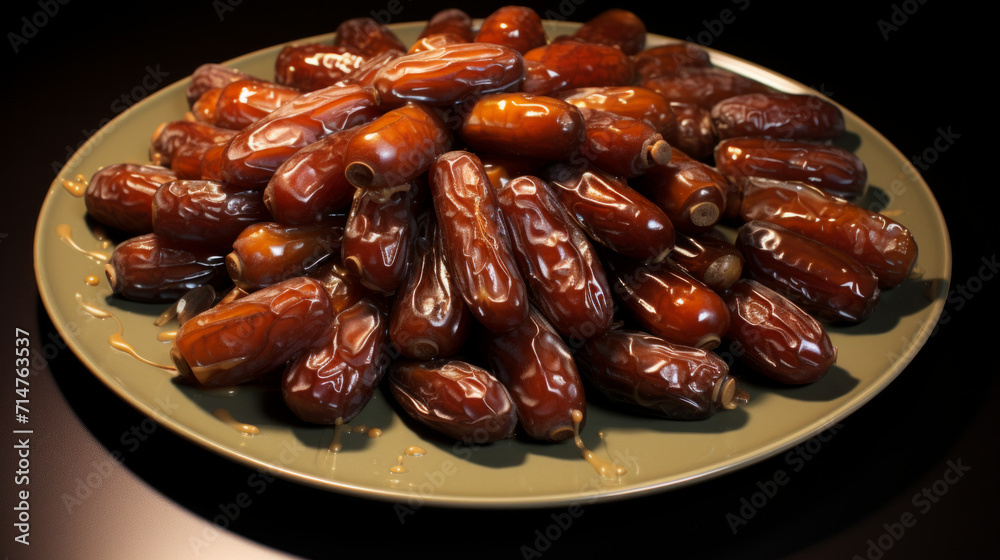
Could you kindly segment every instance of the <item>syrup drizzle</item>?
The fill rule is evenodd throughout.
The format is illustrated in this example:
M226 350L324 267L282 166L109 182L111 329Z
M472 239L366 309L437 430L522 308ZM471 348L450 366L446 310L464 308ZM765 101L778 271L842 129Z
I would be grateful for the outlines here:
M73 180L61 179L62 186L73 196L78 198L84 195L89 183L86 177L81 174L77 174Z
M79 252L101 263L108 261L109 257L105 254L100 252L86 250L79 246L72 238L72 230L68 224L61 224L56 227L56 233L59 238L66 243Z
M248 424L237 421L227 409L220 408L213 411L213 416L227 424L245 436L251 436L258 435L260 432L259 428L251 424Z
M113 319L117 326L117 331L108 337L108 344L114 349L127 354L146 364L162 369L171 371L175 371L174 367L157 363L142 356L124 339L124 326L120 320L111 313L92 304L83 301L83 297L80 293L76 293L76 299L81 308L96 318L103 319Z
M579 433L579 429L583 419L583 413L579 410L572 410L572 419L574 423L574 441L582 456L600 475L602 479L607 480L617 481L628 472L624 467L613 462L601 458L596 455L586 447Z

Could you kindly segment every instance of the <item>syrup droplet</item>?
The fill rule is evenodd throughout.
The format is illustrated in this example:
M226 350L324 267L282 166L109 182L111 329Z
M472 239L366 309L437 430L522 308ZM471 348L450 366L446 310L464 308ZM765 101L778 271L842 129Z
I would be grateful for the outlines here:
M79 252L99 262L106 262L109 257L103 253L95 251L88 251L79 246L72 238L72 228L67 224L61 224L56 227L56 233L59 238L66 243Z
M162 369L173 371L177 369L172 366L160 364L150 360L140 355L124 338L124 326L120 320L111 313L92 304L85 302L80 293L76 293L76 299L81 308L93 316L100 319L113 319L117 326L117 331L108 337L108 343L113 348L129 355L146 364Z
M259 428L253 425L244 423L237 421L227 409L220 408L213 411L213 416L227 424L244 435L249 436L258 435L260 432Z
M88 186L88 182L85 176L79 174L74 177L74 180L65 179L61 179L62 186L73 196L78 198L83 196Z
M93 275L90 275L85 278L85 283L90 286L96 286L100 284L100 280L97 276Z
M407 472L407 468L403 464L403 455L399 455L397 458L397 464L390 468L390 472L399 474Z
M574 440L576 445L580 451L582 456L600 475L604 480L617 480L622 476L626 474L627 470L622 466L610 461L608 461L597 456L586 447L579 433L579 427L583 420L583 415L582 411L574 409L572 412L572 419L574 423Z

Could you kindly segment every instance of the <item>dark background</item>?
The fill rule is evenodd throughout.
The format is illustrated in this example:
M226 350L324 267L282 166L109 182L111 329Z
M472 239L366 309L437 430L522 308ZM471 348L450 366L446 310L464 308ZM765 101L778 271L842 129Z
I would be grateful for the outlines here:
M951 231L954 258L952 288L968 290L949 298L943 324L908 368L888 388L845 421L831 440L734 534L726 517L789 463L781 456L692 487L616 503L587 505L541 554L545 557L592 557L652 550L654 555L675 558L965 558L992 553L997 522L997 365L994 340L997 284L982 263L996 259L994 174L978 130L995 122L984 71L971 68L996 52L986 48L985 14L963 12L955 1L875 1L848 8L850 4L712 0L693 3L613 3L641 14L651 32L694 40L760 64L823 91L881 131L908 158L924 154L944 134L953 140L921 172L937 197ZM147 2L6 2L2 21L4 72L3 168L0 243L4 282L3 333L25 328L39 347L49 344L48 365L32 377L31 546L13 543L13 474L17 459L9 443L1 455L0 550L12 558L270 558L288 554L310 558L431 552L516 559L568 510L477 511L424 508L401 524L392 505L321 492L277 479L229 524L230 532L204 533L206 526L243 491L254 472L212 454L156 426L113 395L59 345L37 294L30 255L35 219L54 171L99 125L121 112L120 100L156 65L170 74L163 86L188 74L200 63L221 61L281 42L332 31L340 21L386 8L389 2L218 1ZM565 13L568 19L585 20L612 6L595 0L531 3L540 14ZM62 496L86 475L99 476L101 486L69 514ZM425 20L445 4L402 0L395 21ZM125 451L122 436L138 428L142 443L118 466L111 453ZM0 411L13 409L13 376L9 369L0 385ZM912 498L935 484L946 492L924 512ZM502 2L456 5L476 17L485 17ZM961 478L944 484L946 470L957 464L968 467ZM14 425L12 412L0 412L6 443ZM28 38L14 50L11 32ZM905 513L914 515L912 528L899 524ZM44 22L33 33L22 18ZM207 545L196 553L192 534Z

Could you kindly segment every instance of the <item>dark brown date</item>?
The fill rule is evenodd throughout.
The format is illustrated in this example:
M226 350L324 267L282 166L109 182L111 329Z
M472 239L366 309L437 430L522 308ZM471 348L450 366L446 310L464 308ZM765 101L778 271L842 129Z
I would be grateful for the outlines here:
M116 246L105 268L106 276L114 294L132 301L155 303L175 301L189 291L200 286L211 285L217 289L226 286L230 283L225 270L225 259L224 254L184 245L150 233L130 238Z
M84 201L87 212L93 219L102 224L126 232L140 234L153 232L152 211L152 200L161 184L177 179L176 173L166 167L125 163L118 163L104 167L93 174L84 193Z
M561 335L577 340L589 338L606 332L611 326L614 310L609 286L602 264L584 232L569 213L550 186L537 177L522 176L513 179L497 190L497 196L510 238L514 254L536 307L544 314Z
M361 126L348 142L344 155L345 175L353 185L362 188L389 188L407 184L426 172L436 158L450 149L452 144L452 133L435 109L424 104L412 102L387 112L371 122Z
M678 69L675 74L644 80L639 84L657 92L671 102L680 102L694 105L710 110L717 103L727 98L743 94L773 91L770 87L752 79L719 67L687 67Z
M518 328L507 333L489 335L486 346L490 370L508 390L515 404L520 425L528 436L538 440L555 442L574 437L574 411L586 414L584 389L575 361L567 345L556 331L537 310L531 309L526 321Z
M857 323L866 319L875 311L880 294L878 279L869 269L852 257L838 250L795 233L780 226L759 220L754 220L741 226L737 235L736 245L744 256L746 269L750 277L784 295L818 318L832 322Z
M405 282L395 295L390 318L389 334L393 343L404 357L419 360L424 360L455 355L463 347L472 319L469 310L453 285L444 257L440 231L433 218L428 216L426 231L415 240L413 262L408 270Z
M298 150L334 132L360 125L375 119L380 113L377 94L374 89L358 86L331 86L299 96L247 127L237 132L223 153L222 174L226 182L249 187L264 188L278 167Z
M547 37L540 17L534 9L526 6L508 5L497 9L484 19L474 39L475 42L497 44L511 48L522 54L547 43Z
M512 438L517 424L516 407L507 389L487 370L469 363L455 359L441 359L421 362L404 360L391 363L387 377L391 392L403 409L414 419L440 433L459 441L481 444Z
M671 147L654 127L645 121L621 116L612 112L581 109L586 125L586 139L579 153L587 158L593 165L613 175L628 178L636 177L656 165L667 164L671 159Z
M233 243L233 250L226 258L226 266L231 277L236 285L248 291L257 290L293 277L304 276L339 254L344 228L344 219L315 224L298 226L288 226L272 222L257 223L244 229Z
M179 150L186 145L204 146L225 143L231 140L235 135L235 131L196 121L180 120L161 124L154 132L150 148L150 160L154 165L172 166L172 161Z
M384 52L392 50L405 51L406 47L390 28L369 17L359 17L346 20L339 24L336 30L335 46L348 46L356 49L368 56L374 56Z
M335 84L359 68L365 60L365 55L358 49L350 46L309 43L311 44L291 45L283 47L276 57L274 76L277 84L304 91L314 91Z
M586 139L586 126L584 118L579 109L568 103L551 97L534 95L520 92L487 94L476 101L466 115L459 130L459 136L469 146L476 151L527 156L552 160L561 160L567 158L582 147Z
M498 190L509 181L515 178L526 175L540 175L547 163L543 160L520 156L495 154L484 154L480 157L492 185Z
M625 182L598 169L558 163L547 167L546 176L566 208L576 219L591 238L616 252L643 261L660 261L667 255L673 246L675 238L675 230L667 215L656 205Z
M393 293L404 280L407 268L410 264L416 225L412 210L411 189L399 190L393 192L365 189L359 189L355 194L345 227L341 248L341 258L344 265L359 277L362 284L373 290L385 293Z
M698 348L713 349L719 345L729 326L729 315L724 301L715 291L692 276L669 262L646 264L640 264L620 259L610 258L605 260L612 288L643 329L672 343Z
M221 89L215 112L215 125L235 130L241 130L267 115L303 93L297 89L259 80L241 80L228 85Z
M483 43L467 43L446 46L436 49L401 56L386 63L373 78L372 85L377 89L382 103L387 106L397 106L413 101L444 107L451 106L466 98L503 90L520 82L524 73L524 62L520 53L508 47Z
M739 359L758 372L773 380L787 384L803 384L815 382L824 376L836 360L837 352L822 324L782 295L751 279L740 279L725 296L731 319L727 338L737 344Z
M634 55L645 48L646 36L646 27L642 20L634 13L625 9L613 8L602 12L586 22L572 35L576 38L588 42L614 46L619 48L627 55Z
M641 81L667 76L675 75L679 69L689 67L707 67L711 66L710 56L707 50L696 44L688 42L678 42L649 48L633 54L632 58L635 68L637 78Z
M457 35L467 42L473 42L475 35L473 29L471 17L461 9L453 8L441 10L433 15L421 33L419 37L421 39L432 35L449 33Z
M712 167L691 158L679 150L674 150L671 161L664 165L655 165L634 181L635 187L662 209L670 219L677 231L689 234L696 234L708 232L718 223L726 206L727 179Z
M710 111L698 106L685 103L672 102L668 104L675 115L675 126L669 133L664 135L665 139L674 147L695 159L700 161L710 159L718 140L712 120Z
M679 234L669 258L681 268L717 292L722 294L741 277L743 269L743 257L734 244L710 234L691 236Z
M193 105L206 91L215 88L220 88L232 82L245 79L252 79L250 75L236 69L213 63L209 63L198 66L192 74L190 83L186 89L186 95L189 106Z
M226 148L226 144L216 144L211 146L202 153L199 179L206 180L222 181L221 169L222 159L222 155Z
M856 199L863 194L867 185L867 168L861 159L846 149L831 145L802 141L773 139L758 137L741 137L721 140L715 148L715 163L717 170L727 176L753 176L777 180L802 182L810 184L829 194L848 200Z
M890 288L898 285L908 278L915 266L918 256L918 247L909 230L897 221L844 200L830 195L815 187L802 183L750 178L744 183L742 192L741 217L746 221L763 220L773 223L847 253L871 269L878 276L880 288Z
M307 348L302 351L284 370L281 385L284 401L297 417L308 423L331 425L348 422L360 413L371 399L388 366L389 360L385 305L379 298L367 298L336 314L332 324Z
M669 104L663 97L649 89L636 86L608 86L606 87L580 87L553 93L552 96L574 105L581 109L589 109L609 112L617 115L647 122L666 138L676 129L676 118Z
M439 33L426 36L419 39L413 44L407 52L407 54L411 54L443 47L450 45L461 44L471 42L458 35L453 33Z
M807 94L791 94L780 92L770 92L741 95L722 100L711 109L711 117L719 139L746 136L765 136L775 138L801 140L832 140L842 135L845 129L844 117L840 109L832 103L815 95Z
M467 151L452 151L438 158L430 170L430 183L435 213L441 232L445 258L455 286L475 318L493 332L511 331L523 322L527 314L527 287L518 270L500 212L495 192L478 157Z
M709 351L672 344L662 339L643 332L626 330L612 330L601 337L590 340L577 351L577 363L582 373L603 393L613 400L630 408L650 414L671 419L692 420L708 418L721 409L734 409L743 396L725 361Z
M532 65L522 85L522 90L529 93L548 95L568 89L583 87L626 86L632 85L634 70L631 59L617 47L574 40L565 40L551 43L531 50L524 54L524 61L536 63Z
M307 275L316 279L322 283L329 297L334 313L338 313L350 307L367 296L371 296L374 292L362 285L359 278L348 270L338 258L327 262L314 271Z
M176 180L161 185L153 199L153 231L161 237L188 244L198 245L224 253L230 250L234 241L245 228L255 223L269 220L270 216L264 204L260 191L247 189L218 181L194 180Z
M223 304L217 305L187 321L178 330L171 356L181 375L193 376L204 386L234 386L250 381L285 366L286 362L306 348L332 324L334 318L326 292L317 280L301 277L288 280Z

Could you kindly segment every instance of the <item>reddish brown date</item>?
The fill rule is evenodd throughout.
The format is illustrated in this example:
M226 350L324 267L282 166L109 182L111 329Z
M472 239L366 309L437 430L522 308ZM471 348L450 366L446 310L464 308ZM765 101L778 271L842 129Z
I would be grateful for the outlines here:
M420 39L437 34L444 34L448 33L457 35L467 42L472 42L475 35L472 24L472 19L467 13L462 10L454 8L450 8L439 11L433 15L419 36Z
M152 200L161 184L177 179L176 172L161 166L120 163L104 167L92 175L84 194L84 201L87 212L93 219L104 225L130 233L149 233L153 231L152 214Z
M215 124L221 127L236 130L240 130L252 124L302 94L300 90L261 80L241 80L228 85L221 89L215 110Z
M241 71L219 64L209 63L198 66L192 74L190 83L186 89L186 95L189 106L194 104L206 91L215 88L221 88L230 83L235 81L252 78L253 77Z
M491 372L508 390L515 404L520 425L529 437L544 441L561 441L575 436L573 412L587 413L584 389L574 358L563 339L538 311L532 310L521 327L507 333L490 335L487 341L487 354Z
M743 397L725 361L709 351L672 344L660 338L639 331L613 330L603 336L589 341L577 352L577 362L582 373L603 393L613 400L629 408L665 418L681 420L694 420L708 418L721 409L733 409Z
M495 154L484 154L480 157L492 185L498 190L511 180L524 175L540 175L547 163L543 160L520 156Z
M579 153L587 158L593 165L613 175L628 178L636 177L656 165L667 164L671 159L671 147L654 127L645 121L621 116L611 112L582 109L586 125L586 139Z
M235 131L196 121L180 120L161 124L154 132L150 148L150 160L154 165L170 166L175 156L182 147L186 145L204 146L225 143L231 140L235 135Z
M677 267L667 262L662 263L642 264L612 258L605 261L608 267L610 284L622 303L645 330L672 343L698 348L713 349L719 345L729 326L729 316L725 303L719 295L709 287Z
M450 45L461 44L471 42L454 33L439 33L426 36L419 39L413 44L407 52L407 54L411 54L439 48Z
M233 250L226 258L226 267L235 284L247 291L257 290L293 277L304 276L339 254L344 228L344 219L324 223L298 226L287 226L273 222L264 222L252 225L243 230L233 244Z
M646 36L646 27L642 20L634 13L625 9L613 8L605 11L584 23L574 34L575 38L588 42L614 46L619 48L627 55L634 55L645 48Z
M690 236L679 234L669 258L681 268L717 292L723 293L742 276L743 269L743 257L734 244L709 234Z
M279 370L291 359L307 347L331 325L334 318L326 292L317 280L302 277L291 279L209 309L184 323L177 332L171 356L181 375L194 376L201 384L209 386L234 386L253 380L267 373Z
M731 319L727 338L738 345L734 350L742 361L758 372L778 382L797 385L815 382L823 377L836 361L837 351L822 324L782 295L751 279L740 279L725 296Z
M363 298L373 295L374 292L361 284L360 279L348 270L338 258L327 262L307 276L317 279L324 287L329 297L334 313L338 313L352 306Z
M221 288L230 283L225 270L224 254L184 245L149 233L128 239L116 246L105 268L106 276L114 294L132 301L157 303L175 301L190 290L205 285Z
M345 20L337 26L335 44L339 46L348 46L356 49L368 56L374 56L386 51L392 50L405 51L406 47L390 28L369 17L359 17Z
M386 192L375 190L357 190L345 226L341 249L341 258L344 265L360 278L362 284L373 290L385 293L393 293L403 281L410 262L416 225L412 210L411 189L402 191Z
M435 109L420 103L408 103L403 106L389 111L369 123L361 126L348 142L344 155L345 175L353 185L363 188L385 188L401 186L414 180L425 172L437 157L449 150L452 144L451 132Z
M391 393L406 412L414 419L440 433L459 441L481 444L512 438L517 424L516 407L507 389L488 370L454 358L420 362L404 360L391 363L387 377Z
M384 303L376 298L362 300L336 315L330 327L286 367L282 377L281 388L284 401L296 416L307 423L331 425L350 421L359 414L371 399L388 366L389 351Z
M406 54L404 51L392 49L383 52L366 59L352 72L339 81L336 85L356 85L364 87L372 86L375 76L388 62Z
M520 271L528 284L535 305L561 335L577 340L589 338L606 332L611 326L614 308L608 283L603 266L586 235L566 209L550 186L537 177L523 176L511 180L496 192Z
M734 72L718 67L686 67L678 70L675 74L644 80L641 85L657 92L671 102L678 102L696 105L708 110L724 99L738 95L773 91L770 87Z
M597 169L558 163L549 166L546 171L546 177L565 206L592 239L616 252L643 261L658 261L663 259L674 245L675 230L667 215L651 201L621 180Z
M624 86L632 85L634 70L631 59L617 47L573 40L565 40L551 43L531 50L524 54L525 62L537 63L528 68L522 88L524 92L546 95L569 89L583 87Z
M153 199L153 231L159 236L179 242L210 248L224 253L231 249L233 243L242 231L250 225L270 219L260 192L239 187L218 181L192 180L176 180L161 185Z
M739 137L720 141L715 148L715 162L717 170L727 176L752 176L785 181L797 181L810 184L829 194L848 200L856 199L863 194L867 185L867 168L861 159L846 149L831 145L802 141L773 139L758 137Z
M685 103L673 102L669 104L675 116L675 126L668 134L663 135L672 146L699 161L711 158L716 144L718 140L712 120L710 111L698 106Z
M666 212L677 231L689 234L697 234L709 231L718 223L726 206L727 179L712 167L691 158L679 150L674 150L672 160L667 164L654 166L634 181L636 188Z
M918 255L918 246L907 228L893 219L833 196L807 184L751 178L743 184L741 216L745 221L764 220L776 224L849 254L872 270L878 276L880 288L892 288L906 280L915 267Z
M672 134L677 125L674 113L669 103L660 95L646 88L635 86L607 86L605 87L580 87L553 93L553 97L569 102L582 110L587 109L609 112L620 116L648 122L658 132L666 138Z
M180 145L172 157L170 163L170 167L177 175L179 179L184 179L193 180L202 179L203 169L203 163L209 152L220 147L224 148L227 143L226 141L215 143L189 143Z
M527 287L519 272L501 216L495 192L478 157L467 151L453 151L439 157L430 170L430 183L435 213L441 232L445 258L455 286L475 318L493 332L503 332L518 327L527 315Z
M679 69L689 67L711 67L710 53L699 45L688 42L678 42L649 48L636 53L632 57L637 77L641 81L667 76L675 75Z
M722 100L711 109L711 118L720 139L744 136L765 136L775 138L801 140L832 140L843 134L845 127L843 114L836 105L815 95L807 94L791 94L780 92L770 92L741 95Z
M474 39L475 42L497 44L506 46L523 54L532 49L545 45L547 40L540 16L532 8L524 6L508 5L497 9L485 18Z
M223 89L219 87L215 87L207 90L192 104L190 113L196 121L203 122L209 124L216 124L217 120L216 112L219 98Z
M313 91L333 85L359 68L366 58L359 49L348 46L341 46L318 43L285 46L277 55L274 74L277 84L304 91Z
M377 90L382 103L387 106L397 106L413 101L444 107L451 106L468 97L503 90L520 82L524 73L524 62L520 53L508 47L483 43L467 43L444 46L440 48L401 56L390 61L373 77L372 84Z
M216 144L211 146L202 153L199 178L205 180L222 181L221 169L222 159L222 155L226 148L226 144Z
M454 287L444 258L440 232L434 220L430 217L424 234L418 236L415 242L413 262L408 270L405 282L395 295L390 318L389 334L393 343L404 357L420 360L451 356L459 352L465 342L470 325L473 319L463 300Z
M527 156L558 161L567 158L582 147L586 139L586 126L584 118L579 109L568 103L551 97L514 92L485 95L476 101L466 115L459 130L459 137L475 151Z
M264 188L278 167L298 150L332 133L366 123L376 118L380 113L377 94L374 89L357 86L332 86L301 95L235 134L223 154L222 175L227 182L248 187Z
M869 269L849 255L774 224L757 220L742 225L738 232L736 244L745 258L745 267L750 277L784 295L818 318L832 322L857 323L865 320L875 311L880 294L878 279Z

